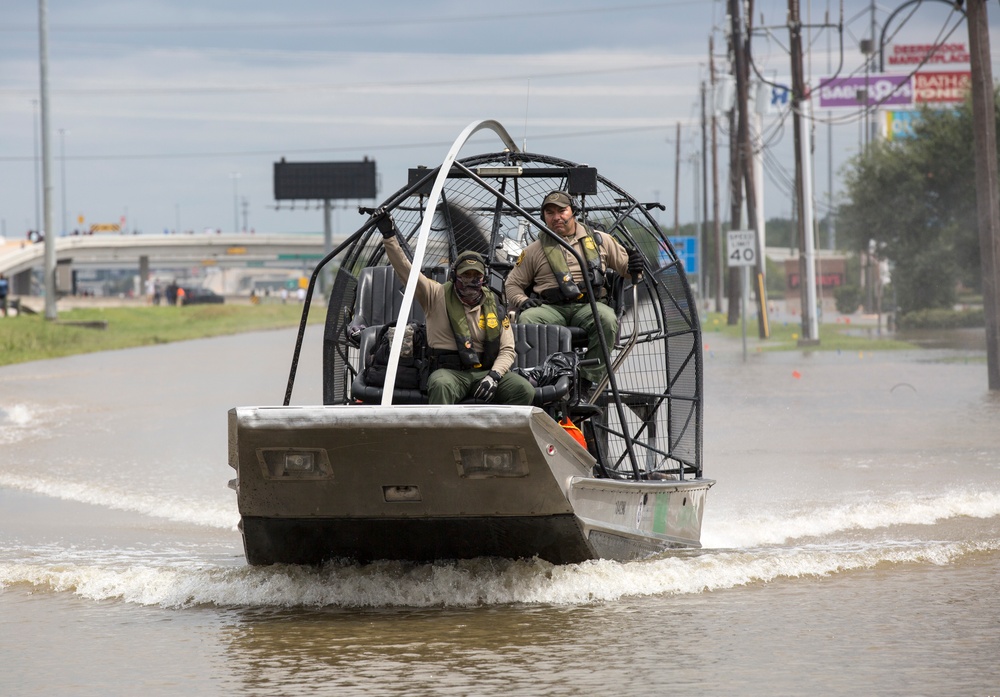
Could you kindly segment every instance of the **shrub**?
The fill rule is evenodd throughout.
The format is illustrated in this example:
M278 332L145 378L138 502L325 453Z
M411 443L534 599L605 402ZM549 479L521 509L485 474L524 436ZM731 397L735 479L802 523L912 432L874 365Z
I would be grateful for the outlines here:
M898 318L897 327L902 330L913 329L944 329L985 327L984 309L980 308L967 310L935 309L928 309L909 312L902 315Z
M843 314L853 314L862 303L862 291L859 286L851 285L846 285L835 289L834 293L837 311Z

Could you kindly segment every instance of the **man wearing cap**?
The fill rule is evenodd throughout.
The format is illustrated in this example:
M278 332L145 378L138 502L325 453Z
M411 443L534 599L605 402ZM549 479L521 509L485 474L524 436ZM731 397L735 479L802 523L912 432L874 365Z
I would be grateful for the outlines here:
M576 219L572 199L565 191L553 191L544 198L541 208L543 222L581 255L585 263L584 269L571 253L545 234L525 248L505 282L506 301L519 310L518 322L529 324L556 324L582 327L588 334L588 358L597 358L601 363L581 367L580 376L591 383L597 383L604 378L605 369L597 326L586 291L584 273L588 274L594 292L601 328L609 349L613 346L618 327L615 312L604 300L607 295L604 272L608 266L623 276L640 274L643 267L642 255L636 250L628 250L610 235L593 231L584 223ZM527 291L533 287L534 297L529 297Z
M531 405L535 390L528 381L510 370L516 359L514 336L505 310L492 292L484 288L486 267L483 257L473 250L458 255L448 282L441 284L420 273L417 283L415 296L426 316L427 341L432 355L432 371L428 379L428 401L432 404L453 404L470 398L483 402L520 405ZM401 282L405 285L412 267L398 242L395 225L388 212L378 211L379 218L377 223L388 258Z

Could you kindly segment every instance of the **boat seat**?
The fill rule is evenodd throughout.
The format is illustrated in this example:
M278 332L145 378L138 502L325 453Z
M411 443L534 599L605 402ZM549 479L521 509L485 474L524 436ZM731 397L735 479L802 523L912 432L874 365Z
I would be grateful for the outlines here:
M552 324L520 324L516 323L512 325L515 339L515 348L517 352L516 367L526 370L542 366L551 355L557 353L573 353L573 338L570 328ZM568 376L559 376L553 384L536 386L533 405L541 407L561 401L567 397L572 387L572 379Z
M353 399L362 404L381 404L383 393L383 386L367 384L364 378L368 360L375 346L382 325L367 326L360 331L358 340L359 346L359 369L351 385L351 395ZM395 388L393 392L393 404L426 404L428 400L426 394L418 389Z
M352 342L358 342L364 328L395 322L402 303L404 289L392 266L364 267L359 273L352 319L347 327L347 336ZM409 321L425 322L424 313L418 302L414 302L411 308Z

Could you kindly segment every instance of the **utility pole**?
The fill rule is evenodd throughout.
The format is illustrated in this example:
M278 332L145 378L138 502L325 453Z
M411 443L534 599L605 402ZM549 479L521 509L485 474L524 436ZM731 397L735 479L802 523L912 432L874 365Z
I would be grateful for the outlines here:
M750 136L749 85L749 34L753 11L753 0L746 0L748 29L747 40L743 45L744 54L741 66L742 70L737 73L737 87L739 108L738 139L741 152L741 169L744 183L748 224L754 229L756 242L756 263L754 269L754 283L757 301L758 335L760 339L769 338L769 328L766 309L766 290L764 280L764 234L761 228L762 216L758 215L758 202L757 187L754 170L754 149Z
M708 206L707 135L706 106L706 83L702 80L701 89L701 197L700 203L702 208L701 213L702 222L699 228L699 291L703 298L708 298L708 279L706 259L707 244Z
M675 186L674 209L674 237L679 236L679 189L680 167L681 143L681 124L677 121L676 128L675 165Z
M738 114L744 108L739 102L739 94L737 94L737 102L729 116L730 126L730 229L742 229L742 219L743 205L740 173L741 167L740 159L743 153L738 134ZM738 76L743 72L743 56L742 26L740 10L740 0L728 0L728 12L730 19L730 52L734 74ZM727 325L738 324L740 303L742 298L741 267L728 267L728 300Z
M802 132L809 125L803 123L806 98L802 58L802 25L799 9L799 0L788 0L791 61L793 128L796 157L795 170L797 224L800 250L799 268L802 329L800 343L818 343L818 328L815 319L815 286L813 260L806 251L812 249L812 232L811 209L807 209L807 194L811 188L806 180L809 175L803 165L804 142L807 135Z
M833 112L827 112L827 128L828 188L827 201L828 205L827 222L827 245L830 250L836 250L835 223L835 217L833 201L833 183L834 179L833 168ZM828 75L832 74L831 58L832 54L831 43L831 32L827 32L827 63L826 70ZM825 24L829 27L829 0L825 17Z
M723 247L721 237L717 136L718 132L716 94L716 87L714 63L714 40L710 35L709 40L709 48L710 82L713 97L710 122L711 140L713 235L715 254L715 262L713 266L713 273L715 304L715 312L722 313L723 283Z
M996 118L987 15L986 0L969 0L967 4L967 22L969 35L972 101L978 221L986 333L988 384L989 390L1000 390L1000 298L1000 286L997 276L1000 271L1000 204L998 200L998 174L997 167Z
M737 94L735 144L731 161L733 169L731 177L733 185L733 221L734 229L742 227L739 223L743 207L742 190L745 186L747 221L756 230L757 246L756 255L757 261L754 270L756 295L758 307L758 326L759 338L764 339L770 337L766 311L766 292L763 281L763 246L760 241L760 232L757 228L757 202L753 166L753 150L749 134L748 92L749 86L749 57L747 53L747 44L743 39L739 0L729 0L729 7L732 29L732 46ZM743 269L739 267L732 267L730 273L730 298L729 324L735 324L733 296L733 285L738 285ZM753 0L747 0L748 17L753 14ZM742 297L737 293L736 298Z

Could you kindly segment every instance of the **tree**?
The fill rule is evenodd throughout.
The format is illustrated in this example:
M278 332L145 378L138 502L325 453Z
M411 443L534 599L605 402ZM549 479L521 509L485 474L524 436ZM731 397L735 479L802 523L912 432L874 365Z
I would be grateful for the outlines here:
M876 143L866 152L855 157L848 166L845 178L848 202L839 208L839 230L853 249L864 252L874 243L879 256L892 262L892 281L900 311L948 307L954 303L959 282L974 289L981 289L981 271L976 209L976 196L971 105L967 102L956 110L923 110L912 139Z

